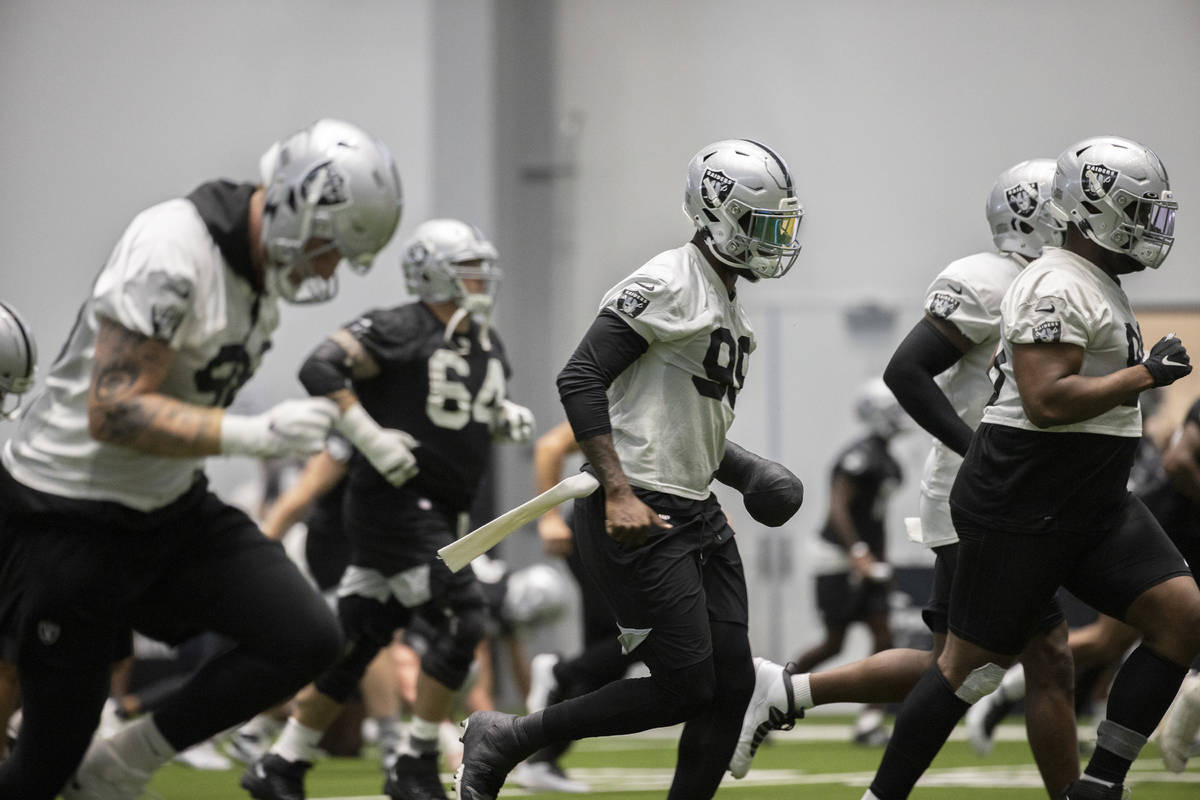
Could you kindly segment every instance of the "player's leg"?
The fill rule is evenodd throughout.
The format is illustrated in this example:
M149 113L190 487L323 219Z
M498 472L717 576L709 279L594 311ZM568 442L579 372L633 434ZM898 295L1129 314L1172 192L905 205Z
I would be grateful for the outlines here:
M865 587L867 608L864 620L872 636L874 653L889 652L892 646L892 634L890 625L887 588L884 584L872 583ZM883 724L883 706L877 702L870 702L859 714L855 720L852 737L855 743L870 746L882 746L888 740L888 733Z
M1173 700L1191 662L1200 650L1200 592L1183 558L1141 501L1131 497L1126 503L1120 523L1097 542L1093 538L1067 588L1100 611L1128 622L1143 633L1142 643L1130 654L1115 677L1108 700L1106 719L1099 724L1096 748L1081 779L1120 786L1131 764Z
M456 779L460 795L493 799L514 764L552 741L629 733L682 722L710 706L716 691L711 636L697 552L703 544L704 522L693 501L637 490L641 499L661 514L670 515L673 529L651 533L644 545L632 549L616 542L604 532L604 492L598 491L576 503L576 546L600 584L618 619L623 646L648 663L651 677L619 680L588 694L549 706L543 710L520 718L489 712L469 716L464 733L464 763Z
M409 733L389 771L384 790L392 798L422 797L427 798L443 796L438 769L441 724L447 718L456 695L467 681L478 645L484 637L488 623L488 614L483 592L471 569L453 573L440 561L430 563L431 602L424 607L420 616L431 621L428 646L422 654ZM447 541L454 540L447 530Z
M1159 743L1162 753L1164 764L1170 771L1178 773L1183 771L1193 750L1197 734L1200 730L1200 674L1192 672L1184 681L1175 700L1163 722Z
M1020 652L1058 586L1058 575L1064 563L1070 563L1072 552L1056 547L1055 537L986 532L955 519L960 538L958 560L952 584L948 635L944 651L905 699L893 729L893 733L871 787L871 797L888 800L906 797L970 705L996 688L1006 668Z
M1074 670L1068 646L1068 630L1066 622L1056 603L1037 633L1027 644L1021 655L1024 668L1026 695L1026 724L1028 739L1045 786L1051 797L1057 798L1070 783L1079 777L1079 759L1074 704Z
M816 575L816 604L824 625L824 635L821 642L796 656L793 660L795 673L809 673L823 662L839 654L843 649L847 627L850 623L856 594L852 589L849 572Z

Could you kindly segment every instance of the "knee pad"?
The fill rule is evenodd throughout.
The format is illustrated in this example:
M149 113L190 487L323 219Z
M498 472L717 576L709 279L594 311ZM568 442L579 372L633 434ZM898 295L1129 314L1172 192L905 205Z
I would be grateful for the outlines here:
M476 647L485 635L489 617L483 607L471 606L459 610L447 619L444 625L439 626L438 634L433 637L428 648L421 657L421 669L428 675L449 688L457 690L464 684L473 661Z
M955 693L958 698L969 704L973 704L983 697L994 691L999 685L1006 672L1005 668L990 662L971 671Z
M327 671L317 678L315 685L318 690L339 703L344 703L351 697L371 662L379 652L380 647L376 642L361 638L352 641L343 656Z

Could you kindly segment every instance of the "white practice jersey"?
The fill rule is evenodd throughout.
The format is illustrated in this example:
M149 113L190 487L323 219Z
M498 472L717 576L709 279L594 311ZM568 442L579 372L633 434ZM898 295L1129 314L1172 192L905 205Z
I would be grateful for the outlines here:
M1020 257L996 252L983 252L954 261L940 273L927 290L924 309L930 316L952 323L973 345L955 364L937 377L937 383L962 421L974 430L994 389L988 371L1000 338L1001 320L1000 308L1004 294L1025 263ZM923 494L944 506L963 458L935 438L926 461L921 486ZM938 520L922 518L922 544L933 547L958 541L948 517L948 505Z
M737 394L744 382L749 356L757 342L742 307L695 246L690 244L659 254L610 290L600 304L617 312L627 324L647 341L650 349L618 376L608 390L613 443L629 482L635 486L694 499L706 499L710 493L709 485L724 453L726 432L732 423Z
M173 199L145 210L130 223L94 284L62 352L51 367L44 390L31 405L3 453L3 463L16 479L35 489L72 498L114 501L145 512L168 504L189 488L204 459L158 456L93 440L88 431L87 406L99 317L105 317L134 332L166 342L176 353L160 392L185 402L208 407L226 407L257 367L279 319L276 298L257 294L248 281L235 273L223 257L195 206L187 199Z
M1084 376L1103 376L1140 363L1144 355L1140 329L1125 293L1117 281L1085 258L1061 248L1046 247L1042 257L1031 263L1011 286L1002 303L1002 352L998 354L999 372L993 369L992 378L998 382L997 400L985 409L982 422L1048 433L1077 432L1136 438L1142 435L1141 413L1136 399L1081 422L1039 429L1026 417L1012 371L1012 345L1062 341L1085 349L1080 374Z

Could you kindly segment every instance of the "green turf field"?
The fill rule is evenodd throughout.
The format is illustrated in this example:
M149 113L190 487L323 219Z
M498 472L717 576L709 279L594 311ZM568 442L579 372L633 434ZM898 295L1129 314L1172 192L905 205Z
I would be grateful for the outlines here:
M823 718L800 723L795 731L774 737L759 752L753 771L740 782L727 776L716 797L751 800L860 800L883 750L864 748L848 743L848 719ZM958 730L913 794L914 800L1032 800L1046 797L1019 724L1002 726L994 754L986 758L975 757ZM674 732L662 731L643 736L603 739L580 743L564 761L573 777L588 782L594 790L586 796L541 792L535 796L548 799L583 796L608 800L664 798L674 763ZM371 751L363 759L325 759L310 773L307 786L310 798L381 798L382 774ZM172 764L156 776L151 788L165 800L210 800L248 797L236 784L241 768L223 772L203 772ZM1135 765L1130 780L1134 800L1195 800L1200 797L1200 768L1177 775L1166 772L1152 743ZM536 795L507 785L501 797L532 797Z

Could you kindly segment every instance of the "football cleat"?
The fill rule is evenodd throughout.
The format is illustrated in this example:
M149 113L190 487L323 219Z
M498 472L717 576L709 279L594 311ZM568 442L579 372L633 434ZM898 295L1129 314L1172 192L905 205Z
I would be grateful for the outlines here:
M754 658L755 686L744 716L742 727L729 767L731 774L736 778L742 778L747 774L756 751L771 730L791 730L796 720L804 716L803 709L793 711L793 692L791 680L791 665L781 666L765 659Z
M128 800L142 796L151 777L151 773L131 767L122 760L112 743L103 739L96 739L91 743L74 775L68 781L61 793L64 800Z
M463 734L461 738L464 746L463 762L455 774L456 797L460 800L495 800L509 773L519 762L523 755L517 734L514 715L491 711L479 711L471 714L463 723Z
M1121 784L1108 787L1094 781L1081 779L1074 781L1064 792L1058 800L1127 800L1130 796L1130 792Z
M176 755L173 760L199 770L220 771L231 769L234 765L230 759L218 751L213 740L209 739L184 750Z
M541 653L532 658L530 668L530 691L526 698L526 713L532 713L542 710L553 702L552 696L556 693L558 686L554 671L554 667L559 663L560 659L558 655L553 653Z
M980 757L988 756L994 748L994 733L1001 720L1006 716L1012 705L1002 697L1002 692L995 691L979 700L969 708L964 718L968 740L975 753Z
M391 800L448 800L438 769L438 756L437 752L416 753L406 749L398 754L389 768L383 791Z
M305 800L304 779L305 774L312 764L306 761L290 761L275 753L269 752L246 770L240 781L240 786L249 792L251 796L257 800Z
M1183 772L1189 758L1193 753L1196 736L1200 726L1200 674L1192 674L1185 679L1172 706L1166 716L1159 742L1164 764L1171 772L1178 773Z
M586 793L591 790L587 783L570 778L555 761L527 761L517 765L512 774L512 778L515 783L526 789L570 793Z

